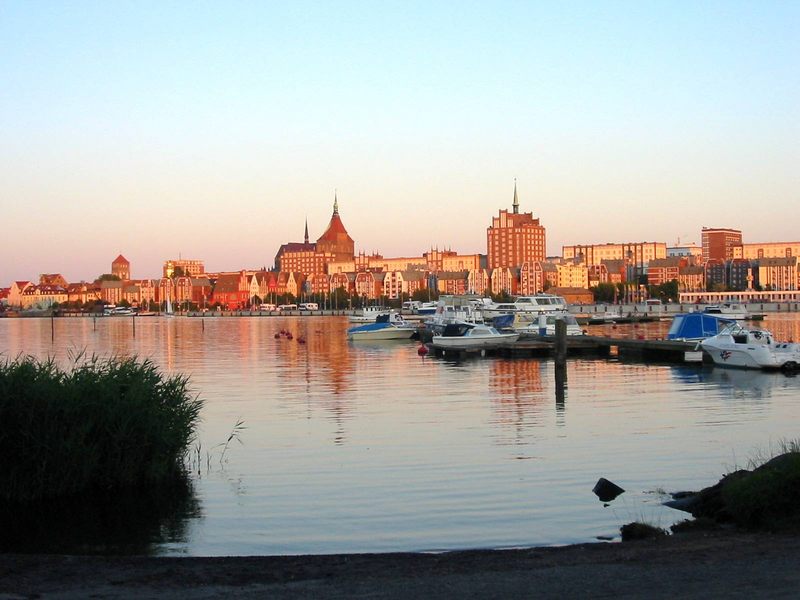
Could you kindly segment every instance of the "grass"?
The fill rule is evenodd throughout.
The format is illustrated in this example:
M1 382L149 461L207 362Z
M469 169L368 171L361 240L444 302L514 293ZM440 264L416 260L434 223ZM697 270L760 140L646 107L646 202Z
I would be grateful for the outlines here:
M70 370L60 369L53 359L42 360L22 356L0 365L0 501L26 502L93 492L105 493L124 488L137 488L166 483L183 473L186 455L194 436L202 403L188 392L188 378L181 375L165 377L151 361L132 358L114 358L106 360L77 356Z

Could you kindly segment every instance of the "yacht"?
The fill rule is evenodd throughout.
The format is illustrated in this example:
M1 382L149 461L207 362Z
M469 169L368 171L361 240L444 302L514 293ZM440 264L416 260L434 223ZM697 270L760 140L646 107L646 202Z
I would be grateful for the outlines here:
M519 296L513 302L484 304L481 309L485 321L504 314L512 314L529 323L535 322L540 314L564 314L567 310L567 302L563 297L551 294L539 294L532 296Z
M348 317L348 321L356 323L366 323L375 322L379 315L387 314L391 311L387 306L367 306L354 311L352 315Z
M530 335L536 335L555 336L556 321L564 321L566 324L566 335L571 336L577 336L584 335L584 332L574 315L565 312L561 314L556 314L542 315L541 317L544 321L544 323L538 318L531 322L521 321L522 322L515 321L513 327L515 331Z
M717 365L742 368L761 369L783 369L789 371L796 371L800 365L800 344L794 343L776 342L769 331L762 329L749 329L734 323L725 328L719 333L700 342L702 349L707 352Z

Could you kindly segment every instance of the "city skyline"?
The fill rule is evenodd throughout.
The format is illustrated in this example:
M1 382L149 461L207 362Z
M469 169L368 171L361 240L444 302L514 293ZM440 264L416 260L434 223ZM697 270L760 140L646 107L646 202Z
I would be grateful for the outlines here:
M0 267L0 284L58 271L72 281L89 280L108 269L109 258L123 253L134 266L135 276L157 275L165 258L202 258L210 272L269 266L280 244L302 239L305 222L319 236L325 225L336 188L342 216L358 250L392 256L416 254L433 246L465 253L486 253L486 229L499 209L510 209L516 177L521 211L533 213L547 230L547 255L556 255L568 244L651 240L700 243L701 226L742 229L746 242L797 240L800 77L796 68L800 6L738 3L662 4L489 5L381 3L366 8L356 3L171 7L144 4L110 8L82 3L37 5L9 2L0 6L0 74L7 85L0 97L0 186L5 242Z

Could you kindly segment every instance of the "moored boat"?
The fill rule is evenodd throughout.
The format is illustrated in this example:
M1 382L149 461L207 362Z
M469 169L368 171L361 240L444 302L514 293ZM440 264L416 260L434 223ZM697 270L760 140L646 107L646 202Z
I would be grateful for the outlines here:
M519 337L520 333L503 333L492 327L478 323L456 323L454 324L446 325L442 334L433 336L432 342L434 347L460 349L471 349L502 346L516 341Z
M574 315L566 313L558 314L543 315L532 322L514 323L514 330L524 334L533 335L555 336L556 321L564 321L566 325L566 335L571 336L579 336L584 334L584 332Z
M378 316L390 313L390 308L383 306L368 306L355 310L348 318L349 322L360 323L368 323L375 322Z
M752 316L743 304L740 304L727 302L716 305L707 305L703 311L706 314L718 315L729 319L738 320L749 320Z
M566 300L561 296L550 294L537 294L533 296L519 296L512 302L484 304L480 307L484 320L488 321L498 316L506 314L513 314L523 321L532 322L541 314L565 313L568 307Z
M348 329L347 334L348 339L353 341L366 340L383 340L410 339L416 331L415 327L404 320L401 315L392 312L377 316L376 323L369 323Z
M783 369L789 371L795 371L800 365L800 344L789 342L776 342L771 332L763 329L749 329L734 323L724 328L721 332L700 342L701 348L709 354L715 364L723 366L756 369Z

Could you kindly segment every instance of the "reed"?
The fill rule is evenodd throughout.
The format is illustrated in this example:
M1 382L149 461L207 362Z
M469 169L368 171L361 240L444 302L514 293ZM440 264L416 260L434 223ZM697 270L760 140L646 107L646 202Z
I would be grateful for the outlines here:
M189 393L187 376L164 376L151 361L134 358L101 359L78 356L70 369L61 369L53 359L42 360L27 356L21 356L0 366L0 500L20 502L74 495L85 492L102 492L161 484L183 475L186 454L194 437L202 402Z

